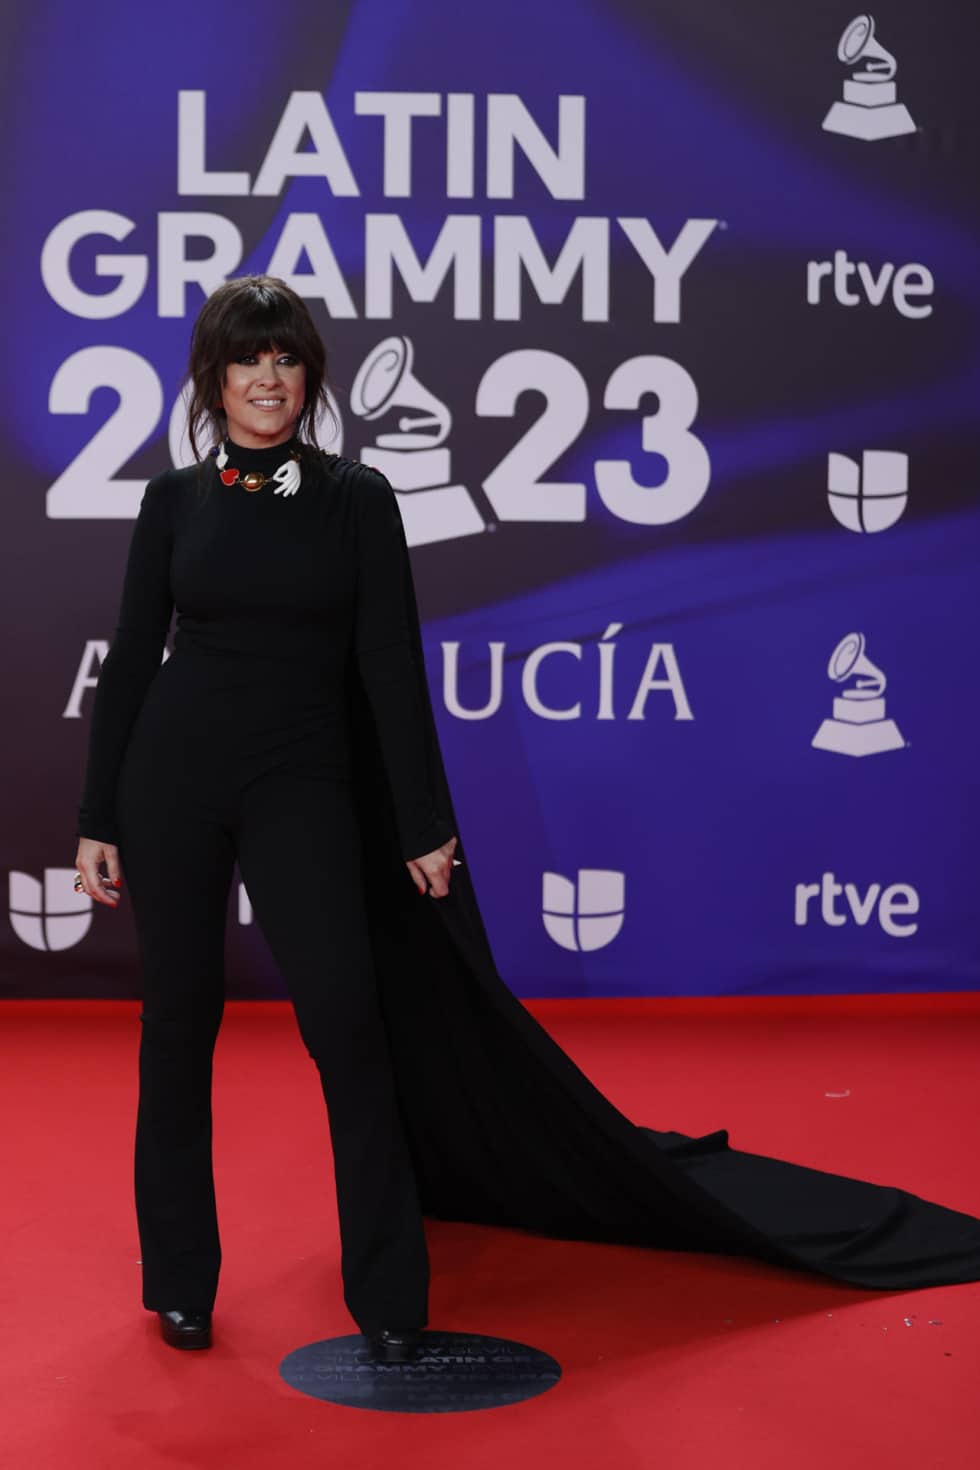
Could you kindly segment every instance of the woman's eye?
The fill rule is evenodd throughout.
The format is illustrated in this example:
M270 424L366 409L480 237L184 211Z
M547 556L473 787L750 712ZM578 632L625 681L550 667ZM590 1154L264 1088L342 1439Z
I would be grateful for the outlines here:
M298 359L295 355L289 354L281 354L278 360L281 366L293 366L298 363ZM240 363L249 363L256 360L256 354L251 353L241 355L235 360Z

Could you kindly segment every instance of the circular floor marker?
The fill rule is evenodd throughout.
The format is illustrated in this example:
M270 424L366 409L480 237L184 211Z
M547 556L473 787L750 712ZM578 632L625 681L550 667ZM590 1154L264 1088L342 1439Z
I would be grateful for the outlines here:
M519 1342L478 1334L424 1331L418 1359L407 1366L375 1362L364 1336L357 1334L312 1342L289 1353L280 1364L280 1375L294 1389L321 1400L371 1410L419 1413L449 1413L498 1407L523 1401L549 1390L562 1377L560 1364L547 1354Z

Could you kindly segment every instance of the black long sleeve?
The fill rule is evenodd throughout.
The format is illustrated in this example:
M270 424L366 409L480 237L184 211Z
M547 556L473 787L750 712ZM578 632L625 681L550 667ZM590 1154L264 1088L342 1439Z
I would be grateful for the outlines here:
M173 534L168 471L147 482L130 543L116 631L100 671L91 714L87 763L76 834L118 846L114 801L116 781L129 734L150 683L159 668L173 609L170 581L170 559Z
M410 635L406 595L412 567L396 495L385 476L360 465L352 480L326 473L311 472L295 502L214 481L207 496L198 496L195 470L169 470L148 482L132 534L116 633L102 666L92 710L88 760L76 834L119 845L114 794L132 727L160 665L174 604L178 610L174 658L189 675L191 662L209 687L206 700L231 698L225 676L229 669L246 682L238 741L228 755L268 745L283 754L284 720L296 717L296 739L327 764L343 761L341 727L325 712L319 753L308 710L341 678L347 642L372 711L394 805L402 854L407 860L433 851L454 835L451 823L436 811L428 762L423 683ZM282 449L246 452L234 445L235 462L270 472L282 459ZM154 719L180 719L179 709L166 699ZM276 671L276 695L271 701L262 693L271 671ZM214 707L215 721L228 714L224 704Z
M410 637L404 582L411 577L411 565L397 497L390 483L379 471L371 470L362 476L356 499L358 553L355 591L354 654L373 712L392 791L403 856L411 859L433 851L455 835L451 824L437 813L428 772L423 710L419 685L425 673L417 668Z

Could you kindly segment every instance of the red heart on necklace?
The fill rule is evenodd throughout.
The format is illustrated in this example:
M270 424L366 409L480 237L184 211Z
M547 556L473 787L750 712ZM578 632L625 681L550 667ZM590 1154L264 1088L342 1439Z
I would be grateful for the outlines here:
M239 479L239 470L234 468L220 470L220 478L225 485L232 485Z

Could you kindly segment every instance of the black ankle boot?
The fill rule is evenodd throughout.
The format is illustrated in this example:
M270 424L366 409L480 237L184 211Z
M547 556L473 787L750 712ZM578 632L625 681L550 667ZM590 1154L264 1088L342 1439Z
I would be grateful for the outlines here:
M416 1360L421 1344L421 1329L382 1329L375 1333L367 1335L369 1346L376 1360L388 1363L410 1363Z
M189 1311L175 1309L158 1312L162 1336L167 1343L176 1348L187 1349L207 1348L211 1346L211 1311Z

